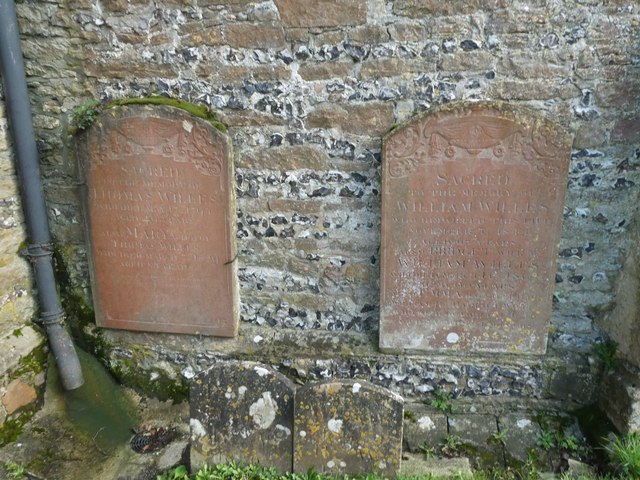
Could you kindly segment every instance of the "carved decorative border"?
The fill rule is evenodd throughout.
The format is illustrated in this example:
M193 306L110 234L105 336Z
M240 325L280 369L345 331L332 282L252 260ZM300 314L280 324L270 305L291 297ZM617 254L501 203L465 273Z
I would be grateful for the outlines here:
M422 118L392 134L385 140L385 150L388 172L391 178L402 178L408 176L422 166L441 165L454 159L461 150L467 155L474 157L487 152L493 163L529 165L536 173L547 176L556 176L560 174L560 169L556 164L553 155L563 144L564 136L540 122L525 123L506 116L473 114L447 118L443 120Z
M182 128L179 127L179 119L174 120L155 116L127 116L93 127L100 130L91 130L88 137L88 151L97 153L84 159L86 168L90 170L111 161L122 161L125 157L144 155L164 157L177 163L192 163L200 173L210 176L219 176L222 172L223 166L224 144L215 140L208 128L186 120L182 120ZM147 141L152 138L159 134L165 140L159 144Z

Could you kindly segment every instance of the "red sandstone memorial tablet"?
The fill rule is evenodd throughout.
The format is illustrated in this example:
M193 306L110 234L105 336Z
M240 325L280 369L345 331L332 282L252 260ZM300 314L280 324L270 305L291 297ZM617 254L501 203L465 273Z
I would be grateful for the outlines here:
M233 201L230 149L226 136L209 123L177 108L153 106L113 107L105 111L79 142L78 151L84 179L84 204L93 296L97 324L104 327L145 331L234 336L237 331L237 283L234 258L235 250L232 233Z
M438 112L422 116L388 135L383 145L380 348L386 351L413 351L452 350L540 354L545 353L555 280L556 262L570 155L571 139L561 128L542 118L509 106L481 103L446 108Z

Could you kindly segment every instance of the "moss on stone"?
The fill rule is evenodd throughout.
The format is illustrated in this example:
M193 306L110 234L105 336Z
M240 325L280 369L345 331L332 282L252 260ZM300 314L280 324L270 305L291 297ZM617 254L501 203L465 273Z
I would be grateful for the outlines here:
M26 240L22 240L19 245L16 253L19 255L21 255L27 250L28 246L28 242Z
M11 418L7 419L0 427L0 448L8 444L16 441L23 430L24 425L31 419L36 412L38 408L35 403L22 409Z
M102 331L96 328L95 317L95 312L87 303L85 299L81 296L65 289L61 289L61 297L63 308L67 316L67 322L71 330L73 336L80 344L84 349L93 353L100 357L105 357L113 346L105 340Z
M48 447L40 450L39 454L35 457L27 464L27 468L31 471L37 471L39 472L45 470L46 466L50 464L54 460L55 456L54 450L52 447Z
M151 372L147 370L139 368L139 364L136 360L136 354L130 358L124 359L111 359L109 363L110 368L116 378L119 382L147 395L150 395L164 401L171 400L177 403L183 401L188 397L189 389L189 384L178 377L174 380L165 374L160 372L156 369ZM151 378L153 373L157 373L157 377Z
M67 266L74 254L72 245L56 243L54 251L54 265L59 288L60 301L73 337L83 348L101 358L105 358L112 347L104 338L101 330L95 328L95 313L85 297L73 288Z
M404 419L409 421L412 423L417 423L417 418L416 420L414 412L409 410L405 410L404 413Z
M75 110L68 133L70 135L86 130L96 121L101 111L118 106L137 105L155 105L168 106L181 109L197 117L205 120L221 132L226 133L227 129L226 125L217 120L215 112L203 105L197 105L187 101L179 99L154 95L138 98L126 98L113 100L106 103L102 103L97 100L90 100L79 106Z
M19 416L18 418L7 420L0 426L0 447L4 446L17 440L18 437L22 431L23 427L27 420L22 421L22 416Z
M175 107L185 111L199 118L206 120L213 126L222 132L227 132L227 127L216 119L216 115L207 107L203 105L198 105L179 99L171 98L160 96L150 96L139 98L127 98L115 100L108 103L105 108L110 108L118 106L135 105L159 105Z
M47 362L47 355L44 343L41 343L27 355L21 358L18 363L18 367L14 370L13 370L9 376L9 381L22 377L26 375L33 376L41 373L44 369Z

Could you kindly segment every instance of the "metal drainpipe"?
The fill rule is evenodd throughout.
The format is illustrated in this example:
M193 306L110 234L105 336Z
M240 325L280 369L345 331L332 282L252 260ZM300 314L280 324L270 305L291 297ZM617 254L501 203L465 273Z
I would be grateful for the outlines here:
M35 280L41 313L37 322L46 330L50 347L55 357L63 387L67 390L73 390L83 385L84 381L78 357L68 332L63 325L64 316L58 297L53 266L53 249L46 211L45 199L40 177L39 161L31 115L14 1L10 0L0 0L0 73L4 82L7 112L13 137L16 160L29 243L26 254L33 264Z

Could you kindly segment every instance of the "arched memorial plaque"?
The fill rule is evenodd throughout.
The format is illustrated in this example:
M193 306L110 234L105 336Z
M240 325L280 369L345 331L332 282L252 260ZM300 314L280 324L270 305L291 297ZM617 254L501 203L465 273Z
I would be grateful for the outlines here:
M537 116L506 105L481 103L449 107L435 113L424 115L386 136L383 148L381 268L381 308L380 347L387 351L408 351L453 350L541 354L545 352L554 285L555 270L570 155L571 139L560 127Z
M176 108L160 106L124 106L107 109L79 140L78 153L84 182L84 208L89 249L90 271L97 324L104 327L147 331L232 336L236 335L238 321L237 290L232 229L234 215L230 150L227 137L208 122Z
M365 472L377 473L385 478L395 479L400 470L402 450L404 401L401 396L387 389L367 382L354 380L332 380L314 384L307 384L296 391L294 405L294 426L293 468L295 473L306 473L311 469L340 478L346 474L355 475Z
M190 388L191 436L190 462L193 469L206 464L215 464L236 461L274 467L280 472L291 472L293 451L293 417L295 386L292 381L269 366L249 361L219 362L194 378Z

